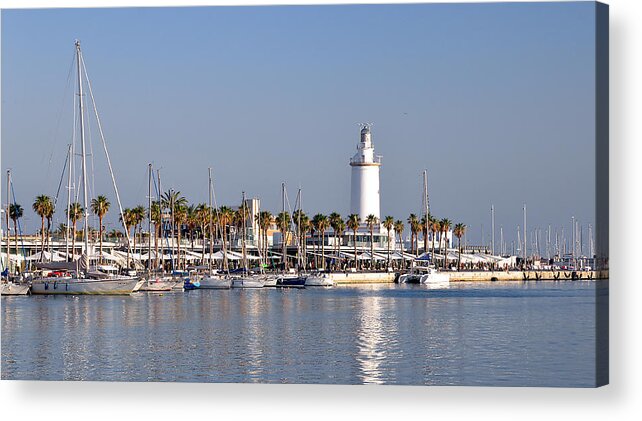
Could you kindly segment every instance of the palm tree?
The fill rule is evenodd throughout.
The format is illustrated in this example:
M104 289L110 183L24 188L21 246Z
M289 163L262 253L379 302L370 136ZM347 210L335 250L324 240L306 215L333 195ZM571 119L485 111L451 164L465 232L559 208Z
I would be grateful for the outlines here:
M413 213L412 212L407 220L410 226L411 232L411 252L412 254L416 254L415 244L415 240L420 230L420 222L417 216Z
M142 243L142 235L141 231L142 227L141 225L145 218L146 212L143 206L139 205L132 209L132 216L133 220L132 220L134 227L134 253L136 253L136 233L138 232L140 243Z
M318 237L320 237L321 247L321 256L322 270L325 270L325 257L324 242L325 244L324 237L325 232L330 226L330 222L329 218L325 215L321 214L316 214L313 218L314 223L318 232Z
M51 253L51 243L50 239L51 235L51 225L55 210L55 203L52 202L52 205L47 210L45 217L47 221L47 235L46 240L48 249Z
M307 250L306 235L309 230L311 226L311 222L309 218L301 209L297 209L293 214L293 220L297 230L297 235L299 236L303 262L304 268L307 267Z
M432 249L431 254L431 261L434 262L435 245L436 233L441 231L441 225L440 220L437 219L432 217L430 225L430 229L432 233L431 244Z
M399 220L398 220L394 222L394 227L395 231L399 236L399 240L401 248L402 264L404 261L404 254L403 256L404 251L403 236L403 232L405 228L403 221Z
M182 196L180 191L169 190L165 193L161 195L161 202L163 207L168 208L179 206L187 206L188 202L186 198Z
M360 218L358 214L352 214L347 217L346 223L347 227L353 231L354 256L354 260L355 270L357 267L357 231L360 225Z
M129 235L129 231L134 224L134 219L135 219L133 210L129 208L124 208L121 215L119 218L121 222L125 228L125 232L126 232L128 236L127 249L127 261L126 265L128 270L130 267L130 252L131 248L129 243L130 239ZM135 244L135 237L134 242Z
M375 225L378 224L379 220L374 214L370 214L366 217L365 221L368 227L370 234L370 240L371 262L371 269L374 269L374 248L373 233Z
M290 216L288 212L282 211L276 216L275 221L277 227L281 233L282 237L282 248L283 258L284 270L287 270L287 240L286 235L289 230L290 226Z
M256 221L259 228L259 234L262 252L261 253L264 259L264 262L266 265L268 258L267 254L268 250L267 232L270 228L273 222L273 215L268 211L260 211L256 216Z
M210 214L211 210L208 206L202 203L195 208L192 223L200 229L201 233L202 247L201 260L204 265L205 259L205 249L206 229L209 225L210 221Z
M339 251L337 251L340 246L338 243L338 227L340 223L343 223L343 220L340 214L336 212L332 212L329 216L329 220L330 226L333 230L334 240L334 254L337 255Z
M461 238L465 233L466 229L466 225L462 223L457 223L454 227L454 232L453 230L454 235L458 238L458 263L457 267L459 270L461 263Z
M77 228L77 221L84 215L84 210L80 204L76 202L71 204L67 210L67 214L69 219L72 224L72 254L71 261L73 261L75 257L75 244Z
M338 251L340 252L341 245L344 232L346 228L346 224L345 221L341 220L337 222L337 226L336 227L338 235L339 240L338 241ZM340 255L338 252L337 257L340 261L341 260Z
M9 218L13 221L14 229L15 251L17 257L19 255L18 244L18 232L17 225L18 219L22 218L24 211L22 205L15 203L11 203L9 210ZM9 244L7 244L7 249L9 249ZM8 261L10 264L9 260Z
M54 234L58 236L58 237L62 237L65 236L66 233L68 228L66 224L62 223L60 223Z
M229 269L226 251L227 249L227 226L232 223L234 215L234 211L230 208L226 206L219 207L218 216L219 224L221 228L222 233L223 249L224 256L223 265L224 271Z
M102 264L103 235L103 219L105 215L108 211L111 205L109 201L105 196L100 195L91 201L91 206L92 212L98 217L99 221L99 260Z
M429 232L431 228L432 218L430 214L429 214L422 216L421 223L422 230L424 245L424 253L428 253L428 232Z
M159 249L158 240L161 235L161 231L162 215L161 206L157 201L153 202L150 210L151 214L151 219L154 224L155 228L155 245L154 243L155 251L155 260L154 267L158 269L159 261Z
M41 218L41 253L40 260L42 260L44 255L45 241L45 218L47 218L53 208L53 204L51 198L45 195L40 195L36 197L36 198L32 206L34 212L38 214Z
M383 225L384 227L387 231L387 240L388 238L387 245L387 267L390 267L390 247L391 239L390 235L392 230L394 226L394 218L391 216L387 216L384 218Z
M444 263L443 267L446 268L447 262L447 252L448 254L447 245L447 233L452 223L449 219L445 218L443 218L440 223L441 227L441 231L443 232L444 246ZM441 242L441 237L440 239L440 244Z
M177 246L177 267L179 270L182 268L181 263L181 240L182 228L185 223L186 225L188 215L187 212L187 206L185 205L175 203L174 216L174 220L176 224Z

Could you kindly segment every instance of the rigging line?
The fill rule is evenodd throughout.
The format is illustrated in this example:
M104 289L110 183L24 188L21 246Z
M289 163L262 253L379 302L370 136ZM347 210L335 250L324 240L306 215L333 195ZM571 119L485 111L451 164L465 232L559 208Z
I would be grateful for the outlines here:
M56 206L57 202L62 185L65 174L69 160L69 154L67 154L62 171L61 176L54 200L53 205L53 210L55 214Z
M49 157L48 165L46 175L46 179L49 179L49 176L54 153L57 148L58 132L59 132L60 124L62 119L63 107L70 89L72 72L74 67L75 59L75 51L74 51L67 76L67 80L58 112L57 120L53 136L53 140Z
M109 154L107 148L101 123L99 118L90 80L87 73L83 55L79 54L80 59L87 83L97 123L103 148L106 156L109 169L115 194L117 201L121 218L127 239L128 247L131 251L131 245L129 233L126 225L119 193L117 187Z

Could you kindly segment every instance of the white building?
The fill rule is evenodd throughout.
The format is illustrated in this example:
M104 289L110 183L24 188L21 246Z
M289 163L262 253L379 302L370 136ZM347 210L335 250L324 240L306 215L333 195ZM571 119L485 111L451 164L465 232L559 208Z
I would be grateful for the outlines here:
M358 214L362 223L363 223L368 215L373 214L380 220L380 203L379 180L379 172L381 164L381 156L374 155L374 149L371 138L370 126L364 125L360 133L360 141L357 146L357 151L350 161L350 166L352 167L351 182L351 203L350 208L352 214Z

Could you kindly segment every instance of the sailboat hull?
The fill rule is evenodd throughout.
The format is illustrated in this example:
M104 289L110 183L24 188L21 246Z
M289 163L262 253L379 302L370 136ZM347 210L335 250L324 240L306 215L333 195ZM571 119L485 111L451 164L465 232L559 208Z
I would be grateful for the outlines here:
M263 280L259 279L245 278L240 278L238 279L233 279L231 284L232 288L263 288L264 284Z
M276 287L289 288L304 288L306 281L306 277L300 276L294 277L282 277L278 278L276 283Z
M305 286L334 286L335 282L328 276L321 276L309 275L305 280Z
M203 277L200 281L199 289L227 289L231 288L232 284L231 279L224 278L210 277Z
M139 289L139 291L148 292L156 292L171 291L175 283L174 281L147 280L149 281L144 281L142 285Z
M68 278L57 280L52 279L42 280L33 280L31 288L32 294L53 295L127 295L131 294L139 281L137 278L103 279L74 279Z
M29 292L29 285L11 283L3 283L1 287L1 295L5 296L6 295L27 295Z

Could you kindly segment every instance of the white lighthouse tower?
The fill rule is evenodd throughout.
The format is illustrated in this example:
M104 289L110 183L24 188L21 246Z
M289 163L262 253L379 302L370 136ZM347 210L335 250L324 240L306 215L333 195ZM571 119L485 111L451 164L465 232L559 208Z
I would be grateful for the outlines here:
M350 166L352 167L351 184L351 214L358 214L362 223L363 223L368 215L373 214L380 220L380 203L379 180L379 172L381 164L381 156L374 156L374 149L371 138L370 126L366 124L362 128L360 134L360 141L357 146L357 151L350 161Z

